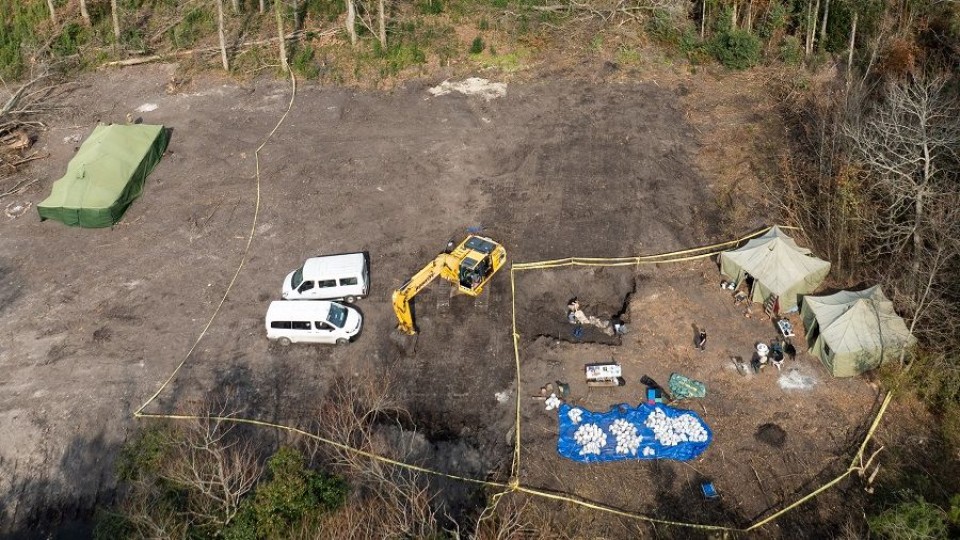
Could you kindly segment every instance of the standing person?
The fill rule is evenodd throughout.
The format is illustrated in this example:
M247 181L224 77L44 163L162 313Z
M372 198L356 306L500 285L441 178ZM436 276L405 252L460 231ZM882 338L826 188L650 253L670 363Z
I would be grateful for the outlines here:
M763 343L758 343L755 348L755 350L751 364L753 367L755 373L761 372L768 362L769 347Z
M702 352L706 350L705 349L707 338L707 333L705 329L698 327L694 340L694 344L697 349Z

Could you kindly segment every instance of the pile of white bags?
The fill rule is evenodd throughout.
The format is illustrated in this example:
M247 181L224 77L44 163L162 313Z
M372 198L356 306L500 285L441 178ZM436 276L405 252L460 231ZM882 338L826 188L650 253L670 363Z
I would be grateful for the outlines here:
M601 428L595 424L582 424L574 434L575 441L581 446L580 455L593 454L600 454L601 450L606 444L607 440L607 436Z
M616 452L620 454L628 454L636 455L643 437L638 435L638 431L636 425L623 419L617 419L610 425L609 430L616 438Z
M646 418L645 425L652 430L657 441L666 446L675 446L682 442L705 442L708 438L706 430L696 417L686 414L673 418L669 417L660 409L656 409Z

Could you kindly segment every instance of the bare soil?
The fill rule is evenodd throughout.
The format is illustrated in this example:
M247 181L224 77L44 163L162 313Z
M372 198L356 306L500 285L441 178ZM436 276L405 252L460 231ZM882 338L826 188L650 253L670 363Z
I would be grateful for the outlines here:
M577 255L601 257L672 251L717 239L717 198L695 162L703 139L685 119L683 79L701 93L704 84L681 77L659 82L629 82L582 76L547 80L531 77L492 102L458 95L431 97L425 90L440 81L413 81L385 93L306 85L300 88L292 113L262 153L261 207L250 255L231 295L193 356L147 411L188 411L211 392L228 388L243 399L248 417L310 429L316 402L334 376L389 378L431 445L422 463L459 474L504 479L511 456L512 405L497 402L497 392L518 392L512 358L509 274L503 270L480 300L449 296L444 284L435 284L415 302L421 334L412 357L400 353L388 336L395 323L389 293L436 254L448 239L459 239L472 227L504 243L513 262ZM90 74L80 81L68 107L37 142L50 156L21 173L42 179L16 200L36 206L63 171L78 144L97 122L123 122L127 113L174 128L168 152L149 179L145 193L112 229L85 230L39 221L33 210L16 219L0 218L0 468L0 533L25 534L56 528L79 530L93 505L113 498L116 452L135 425L132 414L173 371L207 322L238 265L255 209L254 151L288 105L290 87L281 81L248 84L202 77L172 95L165 91L173 66L148 66ZM677 267L582 271L557 270L519 274L517 303L522 360L524 483L578 494L610 505L675 518L744 522L793 497L845 455L869 414L875 393L861 380L831 381L809 357L796 361L820 383L809 393L783 392L770 372L745 380L724 363L728 354L748 354L753 341L773 336L769 322L743 319L719 288L715 268L701 263ZM642 373L664 383L672 370L707 382L709 397L694 405L716 432L716 443L694 464L634 462L590 467L563 461L555 453L555 418L528 397L547 381L568 380L579 403L598 410L638 398ZM270 346L264 336L262 317L270 300L278 299L282 277L310 255L367 250L372 262L372 294L357 304L366 318L362 338L347 347ZM564 305L572 295L606 314L628 309L632 330L620 343L564 343ZM588 390L581 383L582 364L613 357L630 373L625 388ZM696 497L696 477L712 477L726 496L720 509L705 507ZM774 423L787 433L781 448L754 439L759 425ZM707 353L693 352L691 323L704 324L712 332ZM145 103L157 104L156 111L135 113Z
M551 491L571 492L591 501L661 519L697 523L745 526L795 500L846 469L880 402L877 391L861 379L834 379L807 350L799 316L789 316L798 331L792 339L799 353L794 360L786 360L781 371L770 365L757 374L739 372L730 357L741 356L748 364L756 342L769 342L778 335L774 323L755 304L748 319L729 291L719 288L720 275L712 259L692 262L621 268L524 270L517 280L518 331L525 338L521 352L522 442L522 477L526 483ZM707 384L707 397L672 404L698 413L714 432L714 441L704 454L691 462L637 461L583 465L565 459L556 454L557 411L545 412L543 402L535 398L546 383L568 382L572 403L592 411L606 411L620 402L635 405L645 399L646 386L639 381L645 374L666 388L670 374L677 372ZM629 293L628 330L618 346L589 342L587 334L579 345L569 338L573 326L563 320L567 293L558 289L574 282L583 302L592 289L596 316L608 316L612 305ZM584 364L613 361L622 365L625 387L588 387L584 377ZM777 382L792 370L816 381L809 390L783 389ZM700 492L700 483L710 480L721 494L720 500L706 500ZM708 329L708 340L705 352L694 348L695 327ZM634 288L623 287L618 295L610 294L610 282L633 282ZM800 534L812 523L799 522L794 530L783 531L787 538ZM554 328L538 326L544 312L553 313Z

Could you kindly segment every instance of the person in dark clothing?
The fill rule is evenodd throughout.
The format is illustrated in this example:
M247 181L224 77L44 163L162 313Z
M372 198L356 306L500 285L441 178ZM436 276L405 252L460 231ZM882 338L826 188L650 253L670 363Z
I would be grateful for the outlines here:
M707 333L705 329L699 328L698 329L694 339L694 344L696 348L700 351L705 351L705 347L707 339Z

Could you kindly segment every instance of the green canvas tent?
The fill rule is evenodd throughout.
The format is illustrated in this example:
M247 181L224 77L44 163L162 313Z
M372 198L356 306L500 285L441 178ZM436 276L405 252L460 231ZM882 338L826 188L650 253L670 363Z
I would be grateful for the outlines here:
M854 376L876 367L886 360L898 357L902 350L911 346L916 342L902 318L895 313L893 305L877 285L862 291L841 291L832 295L817 297L807 296L803 298L802 318L807 330L807 337L811 353L819 357L828 370L836 377Z
M96 127L67 166L67 173L54 183L50 196L37 206L41 220L53 219L71 226L90 227L108 227L119 221L128 206L141 194L146 177L160 160L166 148L169 137L168 132L160 125L101 125Z
M812 256L810 250L798 246L793 239L774 226L765 234L749 241L742 247L721 253L720 260L721 272L739 285L748 274L754 278L751 292L751 300L755 302L765 302L772 294L778 297L779 311L788 312L798 308L798 295L813 292L824 280L830 269L830 263Z

